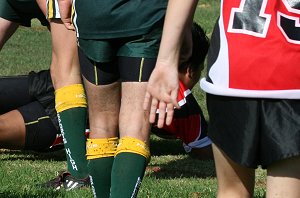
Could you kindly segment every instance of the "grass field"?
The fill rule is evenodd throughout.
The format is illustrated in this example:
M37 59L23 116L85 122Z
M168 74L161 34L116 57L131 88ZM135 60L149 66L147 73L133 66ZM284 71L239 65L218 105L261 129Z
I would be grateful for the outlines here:
M161 139L155 136L151 136L151 149L152 157L141 187L138 197L143 198L186 198L215 197L217 185L213 161L201 161L190 158L183 150L181 143L178 141ZM71 198L92 197L92 193L90 189L83 189L67 192L63 190L56 192L50 190L40 189L35 186L54 177L57 172L66 168L65 157L64 151L60 151L52 153L40 153L6 150L0 149L0 198L14 198L69 197ZM50 63L51 51L51 44L50 35L47 29L39 25L38 21L33 21L33 28L20 28L17 32L1 51L0 60L1 69L0 74L2 76L6 75L25 74L32 70L36 71L49 68ZM214 22L218 16L219 4L219 0L206 0L199 3L195 16L195 20L203 26L209 37L212 31ZM266 172L260 169L257 171L255 197L264 197L265 191L265 182ZM207 118L207 113L205 105L205 94L197 87L193 91Z

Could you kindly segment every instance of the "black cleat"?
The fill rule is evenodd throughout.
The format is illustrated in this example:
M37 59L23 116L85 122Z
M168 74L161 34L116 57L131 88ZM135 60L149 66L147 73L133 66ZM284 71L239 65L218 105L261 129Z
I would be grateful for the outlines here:
M60 173L56 178L55 178L41 185L41 187L47 188L51 188L55 190L60 190L61 188L65 188L67 191L70 190L78 188L86 187L90 187L90 181L89 177L88 177L84 179L77 179L70 174L69 172L65 171L61 172Z

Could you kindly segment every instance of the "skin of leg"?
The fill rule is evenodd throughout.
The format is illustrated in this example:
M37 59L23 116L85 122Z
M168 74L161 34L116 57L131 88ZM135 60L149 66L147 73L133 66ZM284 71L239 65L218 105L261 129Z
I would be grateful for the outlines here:
M51 76L55 90L68 85L77 84L81 84L81 79L79 62L77 48L76 35L74 31L67 30L63 24L60 19L52 19L50 22L51 35L52 39L52 60L50 68Z
M122 85L122 97L119 121L120 137L124 137L127 136L135 138L140 140L148 144L149 142L150 125L149 120L149 111L145 111L143 108L143 104L144 98L146 92L147 82L123 82Z
M84 79L84 84L87 96L88 104L89 119L91 134L90 132L89 138L109 138L118 136L118 124L119 118L121 90L120 83L116 82L108 85L103 85L97 86L91 83Z
M255 173L255 169L252 169L241 166L234 162L222 151L214 144L212 145L216 169L217 178L218 184L218 189L217 198L235 198L239 197L244 198L249 197L249 198L253 196L254 185Z
M0 148L11 149L23 149L25 144L25 138L26 130L23 118L21 114L18 110L14 110L1 115L0 116Z
M299 156L287 159L277 162L273 164L267 168L267 198L283 198L287 197L292 198L299 198L300 196L300 156Z
M19 26L19 24L5 19L0 17L0 52L6 42L15 32Z

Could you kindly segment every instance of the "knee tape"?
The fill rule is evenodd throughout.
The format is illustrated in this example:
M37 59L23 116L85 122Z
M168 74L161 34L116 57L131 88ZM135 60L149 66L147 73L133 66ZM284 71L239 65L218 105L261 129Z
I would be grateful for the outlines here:
M142 141L135 138L128 137L124 137L119 140L119 143L117 147L116 155L123 152L132 153L138 154L144 156L147 160L148 162L150 159L150 150L148 146Z
M58 113L68 109L78 107L82 107L86 108L87 106L86 97L83 86L82 84L73 84L75 85L71 85L63 87L55 91L55 107Z
M116 150L118 142L118 138L116 137L112 138L96 139L87 139L86 152L87 158L88 160L93 159L101 158L106 157L111 157L115 155Z

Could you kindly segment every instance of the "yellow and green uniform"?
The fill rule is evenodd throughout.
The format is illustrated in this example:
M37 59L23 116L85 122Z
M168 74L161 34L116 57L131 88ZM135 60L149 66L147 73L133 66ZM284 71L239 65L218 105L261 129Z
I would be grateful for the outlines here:
M146 34L162 21L164 17L167 4L167 0L153 0L149 1L145 0L108 0L104 1L96 0L91 0L87 2L86 0L74 0L75 11L73 21L77 29L78 37L84 39L107 39L127 37Z
M73 0L74 12L72 19L76 30L80 49L86 57L87 61L80 57L81 67L90 67L82 73L85 77L90 73L97 73L96 77L86 79L99 86L119 80L122 82L147 82L152 71L155 65L160 43L167 4L168 0L90 0ZM107 138L117 139L119 137L108 137L101 139L93 139L89 140L88 149L88 168L95 197L108 197L112 198L123 197L136 197L140 185L150 156L149 149L146 142L130 137L123 137L116 143ZM109 146L103 147L103 142L108 142ZM95 147L100 148L95 151L89 149L94 149Z

